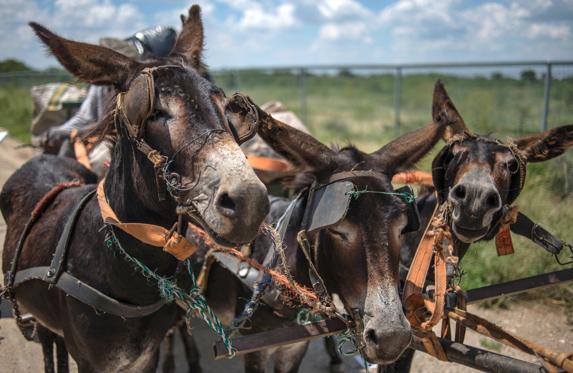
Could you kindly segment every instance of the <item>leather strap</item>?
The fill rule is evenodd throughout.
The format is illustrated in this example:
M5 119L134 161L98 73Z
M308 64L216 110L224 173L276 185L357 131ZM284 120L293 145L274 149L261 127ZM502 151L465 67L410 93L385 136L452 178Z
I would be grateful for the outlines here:
M143 223L124 223L120 221L107 201L105 195L104 186L105 178L99 184L97 190L97 196L99 205L104 223L112 225L122 230L143 243L160 248L182 261L188 258L198 250L198 246L189 242L186 238L173 229L169 230L163 227L155 225Z
M168 302L162 299L150 305L142 306L124 303L108 296L98 290L83 282L67 272L62 272L58 279L54 285L68 295L81 302L106 313L125 318L135 318L147 316L157 311ZM15 287L22 283L32 280L37 280L50 282L46 275L51 267L43 266L18 271L15 277L14 286Z
M447 291L447 252L452 244L448 232L439 227L443 222L439 215L440 209L437 205L417 249L411 266L407 276L402 298L405 305L407 317L414 327L425 330L430 330L443 318ZM429 270L432 257L434 257L434 294L433 299L426 298L423 294L423 289L427 274ZM430 313L429 318L422 312L424 308Z
M91 164L89 160L87 148L82 140L78 137L78 133L77 129L73 129L70 135L71 140L73 144L74 154L77 161L85 167L91 171Z
M510 225L516 222L518 212L517 207L508 207L499 224L500 226L495 240L497 252L498 256L510 255L514 253L514 249L510 231Z
M515 223L510 226L511 231L522 236L526 237L540 246L551 254L559 254L563 247L565 242L556 237L542 227L535 223L523 213L519 212Z
M64 269L64 265L66 261L67 253L77 220L83 208L86 204L96 192L95 188L86 194L75 207L69 217L64 227L64 229L57 244L52 260L46 275L46 281L52 284L56 282Z
M437 204L431 216L430 221L426 227L425 231L416 251L406 279L402 297L404 304L410 296L415 293L422 293L423 288L432 258L433 254L433 250L434 238L433 234L429 234L432 226L432 222L437 214L439 208Z
M401 184L418 184L428 186L433 186L432 174L428 172L418 171L406 171L395 174L392 179L392 183Z
M266 157L252 156L248 156L247 159L252 168L263 171L276 172L285 172L294 171L292 166L289 162L285 160Z

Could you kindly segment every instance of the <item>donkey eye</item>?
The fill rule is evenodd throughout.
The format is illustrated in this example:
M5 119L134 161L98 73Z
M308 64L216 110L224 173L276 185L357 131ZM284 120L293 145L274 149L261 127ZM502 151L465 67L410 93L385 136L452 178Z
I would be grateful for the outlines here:
M348 240L348 236L344 233L336 230L329 227L325 229L332 235L342 239L346 241Z
M163 118L167 118L168 116L168 114L164 111L160 109L155 109L152 113L148 118L149 121L155 121Z
M506 168L512 173L514 173L518 171L518 167L519 167L517 162L515 159L509 160L511 161L506 162Z

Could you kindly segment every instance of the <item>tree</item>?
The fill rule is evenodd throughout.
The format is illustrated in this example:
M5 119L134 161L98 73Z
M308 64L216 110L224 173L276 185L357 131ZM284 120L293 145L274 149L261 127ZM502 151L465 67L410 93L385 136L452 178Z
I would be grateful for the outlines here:
M529 82L535 82L537 79L536 74L534 70L523 70L520 75L521 79L521 80Z
M22 62L15 59L7 59L0 61L0 73L12 72L25 71L32 71L32 69L28 66Z

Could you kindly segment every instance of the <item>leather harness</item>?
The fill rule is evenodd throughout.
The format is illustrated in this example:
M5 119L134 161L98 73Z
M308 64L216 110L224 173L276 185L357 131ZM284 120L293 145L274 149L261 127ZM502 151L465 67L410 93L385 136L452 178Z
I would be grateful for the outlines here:
M314 183L311 187L302 191L288 206L275 225L282 243L291 244L296 244L303 254L308 264L308 275L314 292L327 307L332 307L332 302L328 291L316 267L317 259L317 246L310 243L307 236L307 232L322 229L333 223L328 217L320 216L313 219L317 213L317 199L329 198L329 195L319 194L321 189L329 185L342 185L346 182L353 184L352 180L359 178L379 178L384 175L374 171L348 171L333 174L325 184ZM237 257L226 253L213 251L208 256L232 273L249 289L254 289L263 277L263 273ZM288 317L292 315L292 310L280 300L280 290L271 286L262 296L262 301L276 312L278 316ZM331 196L336 200L328 200L327 206L341 205L344 209L343 213L339 212L340 220L346 214L351 197L343 190ZM277 248L271 244L262 263L265 269L276 265ZM205 273L201 276L204 288L206 284L209 270L204 266ZM344 195L347 203L339 199ZM211 266L212 260L207 266Z
M513 145L465 134L465 136L453 139L436 157L438 166L433 165L433 179L438 197L438 204L434 211L417 248L404 285L402 300L405 306L407 317L415 332L421 339L428 353L441 360L448 361L447 357L432 328L442 320L442 337L450 337L450 330L446 298L449 290L457 294L457 310L464 312L466 304L463 292L458 286L448 290L450 275L447 265L457 265L459 259L454 251L453 242L448 220L450 207L446 194L448 164L456 159L447 160L448 153L453 145L469 138L494 143L509 148L518 163L518 169L514 174L507 203L498 214L486 237L496 236L496 247L499 255L506 255L514 253L509 230L528 238L553 254L558 254L565 245L563 241L555 237L511 206L523 188L525 180L525 160ZM434 278L433 291L428 295L424 293L424 287L433 257L434 261ZM456 325L455 342L463 343L466 328L459 321Z
M143 317L154 313L167 303L163 298L150 305L141 306L125 303L108 296L65 271L66 258L76 222L84 206L96 193L103 221L121 229L135 238L146 244L161 248L180 260L186 259L197 250L197 246L190 244L178 231L182 222L177 222L172 230L150 224L136 223L121 223L106 200L103 179L97 188L85 194L69 216L59 240L52 260L49 266L41 266L17 271L18 262L26 239L32 227L49 205L62 190L82 185L74 182L57 185L38 202L19 239L10 270L5 279L7 295L11 298L14 308L17 308L13 289L23 283L32 280L40 280L58 288L70 296L101 311L125 318ZM114 117L115 125L119 130L121 116L129 138L142 153L152 162L155 172L159 200L165 199L164 189L165 183L161 182L163 171L167 163L168 158L150 146L143 137L145 120L151 115L154 107L155 94L153 70L170 67L183 68L175 64L156 67L144 68L132 84L142 84L137 80L143 77L146 87L146 96L143 103L139 100L130 100L126 103L125 98L131 91L118 93ZM237 140L244 141L255 134L252 130Z
M96 189L92 189L82 197L69 216L56 247L53 258L49 266L34 267L17 271L17 262L28 234L29 230L24 230L21 235L12 264L10 272L6 278L7 282L6 287L11 292L21 284L33 280L39 280L54 286L81 302L107 313L125 318L132 318L143 317L153 313L160 309L167 302L162 299L152 304L143 306L121 302L105 294L74 276L65 270L67 254L76 223L85 205L96 193ZM64 190L57 185L54 189Z

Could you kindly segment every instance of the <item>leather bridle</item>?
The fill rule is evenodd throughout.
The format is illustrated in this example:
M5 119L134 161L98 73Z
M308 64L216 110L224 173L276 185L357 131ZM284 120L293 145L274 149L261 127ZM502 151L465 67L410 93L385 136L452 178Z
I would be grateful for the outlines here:
M185 67L177 65L164 65L153 67L147 67L143 69L138 77L134 79L131 85L138 84L138 79L144 79L146 93L143 101L125 99L130 94L130 90L118 93L114 115L116 130L120 129L120 123L122 120L129 139L135 146L153 164L159 201L165 200L166 191L177 201L176 191L185 189L180 183L180 178L177 173L169 172L170 158L159 150L155 149L144 139L145 125L146 120L152 115L155 105L155 93L154 72L160 69L172 68L185 69ZM173 158L184 148L201 139L205 139L215 133L229 132L239 145L256 135L256 126L249 126L245 134L240 132L223 111L224 129L208 129L185 144L182 148L175 151ZM137 106L134 111L129 110L133 105Z
M526 175L526 159L518 148L512 143L506 143L496 139L492 139L467 133L462 134L464 135L454 137L448 143L440 152L433 161L432 170L432 176L440 204L447 203L449 190L453 181L458 165L462 163L467 155L466 151L453 155L453 149L455 145L460 145L466 141L474 141L493 144L506 149L512 153L517 164L517 168L509 171L512 173L507 201L500 211L495 214L489 230L486 235L486 239L489 239L496 235L502 222L507 214L512 208L512 204L516 200L524 186Z

